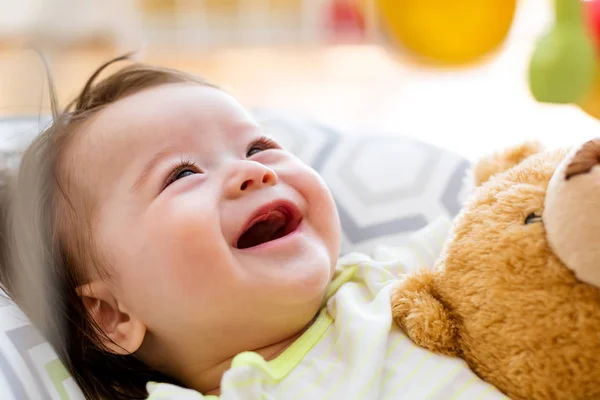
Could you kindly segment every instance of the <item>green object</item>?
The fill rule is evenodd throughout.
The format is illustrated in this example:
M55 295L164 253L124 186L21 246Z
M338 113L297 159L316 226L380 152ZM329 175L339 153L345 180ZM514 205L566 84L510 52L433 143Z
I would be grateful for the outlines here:
M69 373L61 362L57 359L45 365L45 368L53 383L61 399L62 400L70 400L66 390L64 386L64 381L70 377Z
M589 91L593 82L596 67L594 46L591 38L586 29L582 13L582 5L580 0L555 0L556 20L552 30L539 39L529 65L529 77L530 89L535 99L541 102L566 104L579 102Z

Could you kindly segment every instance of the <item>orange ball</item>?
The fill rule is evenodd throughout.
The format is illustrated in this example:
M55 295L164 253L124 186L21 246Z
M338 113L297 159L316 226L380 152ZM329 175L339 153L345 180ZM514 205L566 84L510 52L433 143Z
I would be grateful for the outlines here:
M578 103L578 106L585 112L596 119L600 119L600 66L598 62L596 64L596 71L593 84L590 90L584 98L583 100Z
M512 24L516 6L516 0L375 0L375 6L384 28L392 39L402 46L419 55L441 63L460 64L471 62L496 49L504 40Z

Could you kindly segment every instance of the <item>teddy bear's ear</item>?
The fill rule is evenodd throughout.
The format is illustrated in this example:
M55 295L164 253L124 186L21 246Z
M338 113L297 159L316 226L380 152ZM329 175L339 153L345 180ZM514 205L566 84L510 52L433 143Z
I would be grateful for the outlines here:
M537 142L526 142L507 149L501 152L495 153L483 158L475 165L473 173L476 186L481 185L494 175L505 171L520 163L528 157L543 150L543 146Z

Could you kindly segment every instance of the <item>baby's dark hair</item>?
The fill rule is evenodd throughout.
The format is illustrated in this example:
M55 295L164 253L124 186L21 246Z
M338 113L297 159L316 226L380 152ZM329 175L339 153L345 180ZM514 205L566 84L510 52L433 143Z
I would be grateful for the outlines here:
M48 72L53 121L24 151L17 174L2 173L0 185L0 216L4 225L0 231L0 282L2 287L23 310L51 344L87 399L142 399L147 397L146 385L148 381L179 383L144 363L134 354L118 355L110 351L103 344L108 339L88 312L76 288L86 283L86 272L93 268L107 274L107 267L94 249L91 225L94 202L71 198L61 162L66 148L76 136L81 134L80 126L105 107L139 91L166 84L187 83L213 86L203 79L174 70L133 63L112 74L96 83L97 78L110 64L131 58L127 55L109 61L94 72L78 96L62 112L58 108L54 85Z

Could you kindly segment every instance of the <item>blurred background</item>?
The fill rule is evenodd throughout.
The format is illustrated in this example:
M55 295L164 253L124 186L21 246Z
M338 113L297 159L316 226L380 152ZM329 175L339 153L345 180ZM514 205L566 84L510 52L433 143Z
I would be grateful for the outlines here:
M538 103L528 89L527 70L533 47L538 37L550 27L554 17L552 0L517 0L514 13L492 15L491 21L485 21L474 13L461 14L461 20L446 9L448 4L465 8L477 3L511 8L512 0L419 0L421 15L401 21L402 7L409 7L412 0L373 0L0 0L0 118L48 112L47 87L40 59L24 47L28 42L42 47L48 56L60 102L64 105L74 96L94 69L107 60L128 51L140 50L139 59L150 63L177 68L202 75L230 91L249 107L269 108L311 116L355 134L409 135L456 151L472 159L486 152L526 139L539 139L552 146L572 143L598 134L599 122L576 106ZM425 61L417 56L414 43L403 43L389 29L393 24L415 30L453 31L474 23L483 37L500 18L508 19L508 31L492 50L467 63L447 65ZM474 42L480 35L471 33Z

